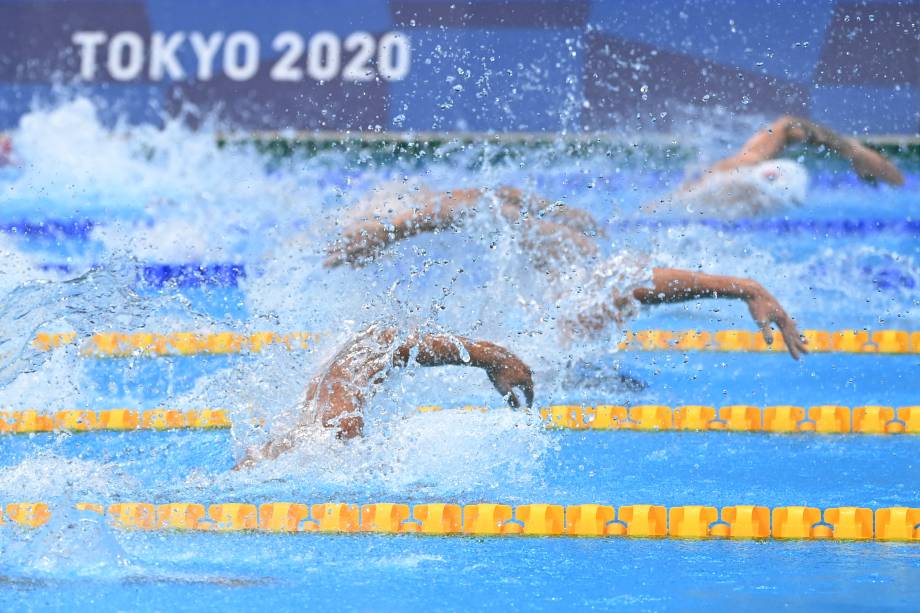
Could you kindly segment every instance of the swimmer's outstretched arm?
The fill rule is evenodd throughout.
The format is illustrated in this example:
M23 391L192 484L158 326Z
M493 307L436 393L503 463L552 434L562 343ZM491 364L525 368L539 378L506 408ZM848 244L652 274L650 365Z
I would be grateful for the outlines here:
M420 206L400 213L387 222L371 219L353 223L343 230L341 238L332 244L327 250L327 257L324 263L324 267L333 267L346 263L356 267L363 265L366 260L373 259L387 246L415 235L449 228L460 223L467 213L483 194L481 189L461 189L441 193L425 192L419 193Z
M496 389L511 406L518 407L522 403L515 393L515 387L522 392L527 406L531 406L534 395L531 369L511 352L494 343L446 335L412 335L392 352L391 358L387 355L397 332L392 327L369 330L359 335L342 349L324 371L311 380L307 393L307 402L314 405L321 424L326 428L335 429L338 438L347 439L362 435L364 422L362 412L368 395L372 394L374 386L383 383L388 372L388 364L397 368L407 366L411 360L422 366L460 365L483 368ZM303 423L292 431L270 441L259 450L250 450L235 469L249 467L259 460L278 456L296 445L298 432L309 424ZM380 347L380 351L367 351L369 336ZM351 351L360 343L362 351Z
M424 334L420 336L413 334L393 351L389 364L396 368L406 367L411 361L426 367L451 365L476 367L485 370L495 388L512 407L520 407L520 400L514 393L514 388L520 388L525 397L526 405L531 406L533 399L532 370L511 352L496 344L486 341L477 341L457 336ZM340 438L354 438L362 433L364 423L362 413L367 395L373 386L383 383L388 372L384 349L376 354L362 352L361 361L356 361L352 352L347 350L340 353L323 374L314 379L307 393L307 399L317 399L318 414L323 426L335 429ZM396 329L388 328L376 332L381 347L389 347L396 335Z
M486 341L476 341L458 336L426 334L417 339L412 337L395 352L393 362L395 366L404 366L412 359L421 366L441 366L446 365L469 366L483 369L498 392L509 405L516 408L522 406L521 399L515 394L515 388L519 388L524 396L524 404L531 407L534 397L533 383L531 369L520 359L502 346Z
M653 272L653 288L638 288L632 292L634 297L642 303L649 305L687 301L703 298L731 298L745 300L753 318L760 328L767 343L772 344L773 338L771 324L775 324L782 335L789 353L796 360L808 351L793 320L774 297L759 283L752 279L728 276L722 276L676 269L656 268Z
M417 197L421 205L398 214L387 223L376 220L365 220L351 224L342 231L342 236L327 249L326 267L335 267L346 263L354 267L362 266L375 257L387 246L416 235L459 226L485 194L485 190L470 188L437 193L423 191ZM581 253L590 254L596 252L596 247L588 237L603 233L594 218L585 211L525 194L519 189L505 186L495 190L494 194L501 208L502 216L510 222L520 222L533 228L536 235L557 235L560 241L572 242Z
M654 268L651 287L636 288L632 293L633 298L646 305L680 302L705 298L731 298L744 300L768 343L773 341L772 323L778 327L793 358L797 359L808 351L799 334L794 322L779 303L762 285L751 279L727 276L721 276L676 269ZM577 330L599 332L612 323L622 324L622 311L629 301L629 297L613 293L610 302L594 306L576 315L574 319L562 321L562 326L568 335Z
M789 116L783 116L772 123L769 128L759 131L748 140L736 154L713 165L708 172L722 172L756 164L776 158L789 144L800 143L824 146L850 161L855 171L862 179L870 181L880 180L895 185L902 185L905 179L896 166L879 153L860 143L855 139L840 135L828 128L806 119ZM684 185L684 189L692 187L696 182Z

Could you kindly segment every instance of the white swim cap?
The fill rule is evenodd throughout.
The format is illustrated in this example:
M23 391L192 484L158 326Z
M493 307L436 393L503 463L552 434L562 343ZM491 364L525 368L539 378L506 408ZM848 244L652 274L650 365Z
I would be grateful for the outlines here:
M686 191L676 195L674 203L688 212L706 212L729 218L736 218L775 213L789 207L803 204L807 195L808 177L807 171L801 164L788 160L772 160L751 166L744 166L707 175Z
M808 174L806 169L800 164L790 160L780 159L761 163L754 166L754 179L760 188L771 200L796 205L802 205L806 197L808 182Z

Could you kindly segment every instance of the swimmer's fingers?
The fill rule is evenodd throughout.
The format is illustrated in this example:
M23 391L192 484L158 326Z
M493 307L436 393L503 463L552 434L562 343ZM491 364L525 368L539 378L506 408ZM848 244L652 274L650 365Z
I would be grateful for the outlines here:
M489 378L496 390L499 394L504 402L513 408L519 408L520 402L514 393L513 386L508 380L499 373L494 371L489 371Z
M503 399L513 408L518 408L523 405L514 390L518 388L523 394L527 406L532 406L534 396L532 374L528 366L516 358L512 358L487 371L490 380Z
M525 397L527 407L533 407L534 396L533 381L529 381L524 385L520 386L520 388L523 392Z
M797 329L794 322L784 312L781 317L777 318L776 324L779 328L785 342L787 349L792 357L797 360L803 355L808 353L806 342Z
M783 338L786 347L793 359L798 360L802 354L808 353L804 343L790 320L778 317L773 320L776 324ZM772 345L774 341L774 334L769 320L758 320L757 323L760 328L765 341L768 345Z
M529 408L533 406L534 394L532 385L515 385L508 392L503 395L503 400L511 407L516 409L525 406ZM521 394L525 401L522 403L520 399Z
M773 333L771 325L769 321L761 320L755 321L760 328L763 337L767 345L772 345L774 340Z
M807 353L804 341L799 334L794 322L775 298L761 288L748 301L748 307L753 318L759 327L767 344L772 345L774 339L771 324L775 324L782 335L788 351L793 358L798 360L800 356Z

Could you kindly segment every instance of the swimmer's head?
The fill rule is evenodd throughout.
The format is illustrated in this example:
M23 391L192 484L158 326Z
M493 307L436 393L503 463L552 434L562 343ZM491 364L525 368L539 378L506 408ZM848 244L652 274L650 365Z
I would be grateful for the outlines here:
M802 205L805 201L808 184L808 172L802 165L792 161L779 159L763 162L754 166L752 176L759 189L770 199L779 202L785 202L796 205Z
M806 169L798 163L787 160L770 160L751 166L743 166L706 175L688 189L678 194L674 201L687 212L704 212L730 218L738 218L764 214L773 214L791 206L804 204L807 192L808 176Z

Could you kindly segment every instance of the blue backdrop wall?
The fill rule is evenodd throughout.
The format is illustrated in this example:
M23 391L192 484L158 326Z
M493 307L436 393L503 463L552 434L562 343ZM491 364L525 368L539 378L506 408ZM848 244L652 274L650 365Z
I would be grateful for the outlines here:
M0 0L0 129L9 129L31 106L82 93L103 101L107 117L123 116L134 122L158 122L166 115L184 112L193 123L206 115L245 129L477 131L573 131L624 128L668 131L699 107L770 116L783 113L803 114L850 132L917 134L920 129L920 2L829 0L303 0L195 0Z

